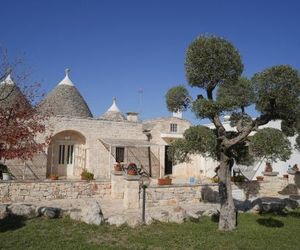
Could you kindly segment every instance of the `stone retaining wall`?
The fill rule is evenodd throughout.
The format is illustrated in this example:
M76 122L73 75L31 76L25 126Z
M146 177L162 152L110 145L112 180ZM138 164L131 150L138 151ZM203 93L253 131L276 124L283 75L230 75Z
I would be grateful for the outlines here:
M182 203L196 203L201 201L214 203L219 202L218 188L217 184L204 184L200 185L182 185L160 186L157 185L148 187L146 190L146 205L149 207L154 207L164 205L179 205ZM298 194L300 193L299 186L298 186L287 179L279 177L270 177L265 179L267 180L261 182L255 181L240 183L232 183L232 191L234 200L242 200L264 197L276 197L281 195Z
M183 203L198 203L199 201L216 202L218 201L218 184L208 184L206 185L182 185L160 186L154 186L147 188L146 195L146 206L151 207L169 205L179 205Z
M12 181L8 182L0 182L0 202L30 202L47 200L60 199L72 199L92 197L103 198L110 198L111 194L111 186L110 182L94 181L43 181L19 182Z
M6 182L0 182L0 202L31 202L58 199L75 199L93 197L103 199L123 199L123 204L125 208L137 208L141 205L142 197L139 188L138 178L132 179L122 175L115 175L113 172L111 182L97 181L66 181L61 180L57 181L46 181L18 182L14 181ZM189 203L210 202L214 203L219 202L218 188L217 184L209 183L211 184L199 184L195 185L183 184L176 184L168 186L164 186L152 185L146 189L146 203L147 207L155 207L167 205L179 205ZM298 177L290 177L288 179L277 177L268 177L262 182L255 181L232 184L233 199L242 201L249 199L264 197L274 197L282 195L296 194L300 194Z

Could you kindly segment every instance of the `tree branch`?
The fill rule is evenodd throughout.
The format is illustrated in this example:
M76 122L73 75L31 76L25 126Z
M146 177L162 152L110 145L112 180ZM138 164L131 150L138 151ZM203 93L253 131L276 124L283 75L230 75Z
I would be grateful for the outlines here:
M229 140L225 140L224 143L225 147L228 148L229 148L238 143L246 139L248 136L254 129L266 124L271 120L271 116L267 114L263 114L251 122L240 131L238 136Z

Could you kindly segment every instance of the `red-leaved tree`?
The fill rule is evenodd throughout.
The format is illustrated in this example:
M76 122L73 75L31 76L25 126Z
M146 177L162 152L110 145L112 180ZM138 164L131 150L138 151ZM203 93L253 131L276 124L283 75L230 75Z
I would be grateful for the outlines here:
M39 96L39 84L34 84L30 85L21 83L21 79L25 79L26 75L19 76L16 69L16 77L12 79L10 67L15 67L19 62L13 65L8 63L7 57L5 52L1 51L0 60L0 85L0 160L4 161L6 160L18 158L24 160L31 159L37 153L42 152L48 142L48 137L44 138L39 142L36 140L37 136L45 133L45 120L47 119L47 115L39 112L35 103L36 100Z

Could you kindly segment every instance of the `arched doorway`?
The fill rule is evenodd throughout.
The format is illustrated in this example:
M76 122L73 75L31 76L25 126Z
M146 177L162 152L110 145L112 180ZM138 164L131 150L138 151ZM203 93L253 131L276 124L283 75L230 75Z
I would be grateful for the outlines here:
M65 177L70 178L75 177L79 177L82 171L85 167L86 157L86 146L85 148L86 141L85 137L80 133L76 131L71 130L67 130L58 133L52 137L51 142L48 149L47 168L47 174L48 176L52 174L58 175L61 177Z

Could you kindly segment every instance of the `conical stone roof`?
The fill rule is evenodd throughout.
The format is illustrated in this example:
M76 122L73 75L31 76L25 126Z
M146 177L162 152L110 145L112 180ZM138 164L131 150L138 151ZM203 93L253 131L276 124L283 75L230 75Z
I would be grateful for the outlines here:
M69 71L70 70L66 69L65 73L65 78L57 85L55 89L51 91L41 103L40 106L41 110L45 110L55 116L61 115L62 116L88 118L93 116L86 102L72 82L69 77Z
M116 98L114 98L111 106L100 118L100 119L112 121L123 121L127 119L125 117L119 109L116 104Z
M22 106L24 108L30 108L31 106L29 102L18 86L16 85L12 79L10 74L8 74L3 81L0 82L0 107L3 108L12 108L16 105Z

